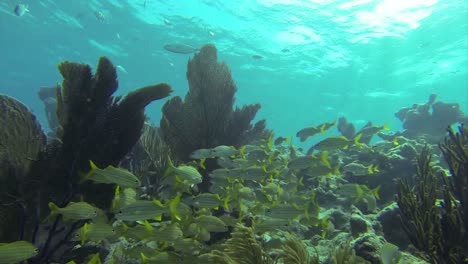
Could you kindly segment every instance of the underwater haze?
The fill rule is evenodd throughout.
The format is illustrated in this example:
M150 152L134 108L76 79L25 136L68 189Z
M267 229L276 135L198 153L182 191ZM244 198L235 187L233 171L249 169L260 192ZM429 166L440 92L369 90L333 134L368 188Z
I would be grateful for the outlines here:
M167 82L172 85L175 95L185 95L188 86L185 74L187 61L193 54L176 54L162 48L167 43L179 43L198 48L207 43L216 44L220 60L228 64L238 88L236 99L238 105L259 102L262 106L257 118L267 118L268 126L278 135L294 135L300 128L343 116L361 128L368 120L379 124L389 122L392 129L400 129L400 122L392 115L402 107L425 102L431 93L436 93L441 101L459 103L466 113L468 108L468 5L466 0L439 1L435 0L333 1L322 0L308 1L281 0L237 1L116 1L7 1L0 2L0 25L2 58L0 62L0 92L17 98L32 108L41 121L46 124L42 105L37 96L38 87L54 85L62 80L55 66L65 60L95 65L99 56L107 56L118 68L120 94L151 82ZM156 102L145 111L156 125L159 121L162 103ZM30 11L19 17L12 11L18 3L27 5Z
M112 0L2 0L0 10L0 264L22 263L33 264L165 264L321 264L391 264L468 263L468 0L142 0L134 1Z

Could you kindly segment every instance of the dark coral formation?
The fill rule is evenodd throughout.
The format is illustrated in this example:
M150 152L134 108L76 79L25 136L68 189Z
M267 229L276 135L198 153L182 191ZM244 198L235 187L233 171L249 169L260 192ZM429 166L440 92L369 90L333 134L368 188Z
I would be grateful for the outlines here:
M465 206L460 199L457 192L453 185L449 183L450 179L443 175L442 176L445 183L442 187L439 187L437 176L431 164L431 156L428 148L425 148L418 159L417 168L417 183L414 189L404 180L400 181L398 189L397 200L401 213L401 219L405 232L412 243L420 252L421 257L432 263L462 263L467 258L468 254L466 244L467 239L466 232L466 216L463 211ZM461 179L466 178L466 174L452 177ZM458 143L447 143L450 149ZM458 158L464 159L463 156L456 155L457 152L453 152ZM467 145L462 145L465 149L465 156ZM466 186L456 188L468 188ZM441 200L437 198L441 196Z
M60 150L53 156L57 159L53 161L63 175L68 175L76 192L78 179L75 175L89 170L89 159L100 167L104 167L108 165L118 165L119 161L127 154L139 139L145 119L144 110L145 106L153 101L168 96L171 91L170 85L161 84L144 87L130 93L123 98L112 96L118 86L116 69L108 59L104 57L99 60L96 72L93 76L89 65L66 62L60 64L59 69L64 79L61 89L57 89L57 112L60 124L57 134L61 142ZM107 197L96 197L100 204L104 207L108 206L113 194L110 190L103 191L101 185L98 193L95 185L89 184L84 184L81 192L86 192L90 194L107 194ZM105 186L105 188L112 188L112 186ZM64 182L60 184L68 184Z
M261 120L252 127L251 123L260 107L260 104L249 105L233 110L234 100L234 95L237 89L227 65L217 62L217 51L214 45L206 45L188 62L187 75L189 89L184 101L179 97L174 97L163 106L163 116L160 123L164 138L170 147L175 157L181 160L188 160L189 154L196 149L209 148L221 145L228 145L239 146L246 142L268 136L269 132L265 130L265 121Z
M27 240L40 243L40 253L28 263L49 263L53 256L62 254L60 248L69 245L68 241L72 234L85 222L77 221L68 225L62 223L57 216L45 231L40 228L42 220L50 211L46 204L51 201L62 207L66 206L69 202L83 199L92 204L104 209L108 209L114 193L114 186L105 184L79 183L79 175L89 171L89 160L93 160L100 168L109 165L118 165L120 161L133 147L140 137L145 120L144 109L150 102L168 96L172 90L168 84L150 85L134 91L122 98L112 96L118 86L116 69L107 58L101 57L94 76L89 65L67 62L61 63L58 68L64 79L62 85L55 88L57 104L57 116L59 125L56 130L54 136L44 149L45 137L35 119L28 109L9 97L2 97L0 101L1 110L0 119L4 128L0 134L2 169L6 168L10 172L2 174L2 184L0 216L3 227L8 226L9 232L0 232L0 241ZM14 207L16 224L3 225L8 219L3 217L6 210L11 213ZM46 99L52 97L49 92L43 94Z
M35 117L28 108L18 101L8 96L0 95L0 124L2 128L0 131L0 229L0 241L16 239L21 223L17 220L22 218L23 209L21 205L16 202L18 198L24 194L27 190L25 189L28 173L33 162L38 159L39 153L43 150L46 140L41 128Z
M436 102L436 95L432 94L427 102L423 104L415 104L411 107L406 107L399 110L395 115L400 120L403 122L403 126L406 130L404 135L413 136L421 134L427 134L433 136L440 137L444 135L447 126L458 122L465 123L468 121L468 117L461 111L458 103L452 103Z

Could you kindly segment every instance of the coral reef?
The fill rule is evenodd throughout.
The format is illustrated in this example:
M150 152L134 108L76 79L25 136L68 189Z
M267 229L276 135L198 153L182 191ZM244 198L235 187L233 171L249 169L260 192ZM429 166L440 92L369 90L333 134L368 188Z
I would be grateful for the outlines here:
M420 134L427 134L431 136L440 137L444 135L447 125L451 125L458 122L465 123L468 121L468 117L460 109L459 103L452 103L436 102L436 94L431 94L427 102L423 104L415 104L411 107L404 107L394 114L399 120L403 122L403 127L407 130L402 133L405 136L413 137Z
M61 187L70 180L75 193L80 188L79 192L85 195L101 195L92 199L104 208L108 206L113 195L112 186L97 186L89 183L78 185L77 173L89 171L89 159L93 161L98 167L104 167L108 165L118 165L119 161L127 154L139 139L145 119L144 112L144 107L152 101L166 97L171 91L170 85L164 84L155 85L144 87L130 93L123 98L119 97L111 97L118 87L116 69L107 58L103 57L99 61L95 74L91 75L91 68L87 65L68 62L64 62L59 65L59 70L64 79L61 89L57 89L57 112L60 124L57 134L61 142L59 150L52 162L61 170L61 175L68 175L66 182L60 182Z
M150 198L158 197L161 186L162 177L168 166L171 155L171 151L169 147L162 138L160 128L152 126L148 123L145 123L141 137L131 152L131 157L127 157L121 164L121 165L130 169L140 176L143 186L141 190L143 194Z
M426 146L421 153L417 161L417 180L415 189L411 188L406 180L401 180L398 187L397 200L401 213L401 220L403 227L411 242L420 252L421 257L432 263L461 263L466 260L467 255L465 243L466 238L464 222L466 221L461 202L456 200L456 194L450 186L449 181L445 175L441 176L445 183L442 188L438 188L439 184L437 180L437 176L431 164L431 156ZM451 140L447 140L445 147L447 147L446 151L457 144L452 144ZM467 175L459 175L464 179ZM443 196L441 200L438 199L439 195ZM456 156L460 158L455 152L451 152Z
M41 244L39 254L28 263L47 263L53 259L55 254L65 256L60 248L70 245L69 241L76 230L85 223L81 220L70 223L61 223L59 215L44 229L41 222L49 213L48 202L52 201L60 207L64 207L72 201L83 199L103 209L108 209L114 196L114 185L107 184L80 183L80 175L89 171L90 159L101 167L109 165L118 165L120 161L133 147L140 137L145 120L144 107L153 101L168 96L172 90L168 84L150 85L131 92L122 98L112 96L118 86L116 69L107 58L101 57L94 76L89 65L67 62L60 63L58 67L64 79L62 85L55 88L57 103L57 116L59 124L54 136L44 149L45 138L33 115L22 105L8 97L2 97L1 103L2 111L0 117L5 128L0 135L1 140L2 168L8 169L10 173L2 174L9 181L2 185L2 201L0 216L13 205L21 209L21 215L16 215L17 225L8 226L13 235L5 235L2 224L1 241L24 239ZM50 98L50 90L44 93L44 98ZM22 187L23 191L19 191L11 183ZM20 230L13 229L19 225Z
M0 131L0 230L0 241L10 241L18 238L22 222L17 220L23 219L24 205L20 201L22 196L29 191L27 188L29 184L28 174L33 162L37 160L46 143L46 138L40 126L35 117L28 108L18 101L10 97L4 95L0 95L0 124L2 128Z
M238 147L250 141L262 138L267 138L270 132L265 129L265 121L261 120L252 126L251 122L260 108L259 104L249 105L233 110L234 96L237 89L226 63L217 63L217 51L214 45L209 44L202 47L199 53L195 54L193 58L189 60L187 68L187 77L189 85L189 89L184 101L177 96L166 102L163 108L163 115L160 124L164 139L170 147L174 156L183 161L187 161L190 153L197 149L214 147L220 145L230 145Z

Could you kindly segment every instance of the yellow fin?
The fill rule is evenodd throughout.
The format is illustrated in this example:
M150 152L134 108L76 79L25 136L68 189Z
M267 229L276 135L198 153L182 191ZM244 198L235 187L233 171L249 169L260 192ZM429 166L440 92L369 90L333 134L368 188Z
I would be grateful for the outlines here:
M205 171L206 168L204 162L205 164L206 158L202 158L204 159L201 159L199 164L200 168L204 169Z
M375 188L371 190L370 191L370 192L375 198L379 200L380 198L379 193L378 193L381 187L381 185L380 185Z
M181 198L181 194L180 193L171 201L170 201L169 205L169 209L171 217L171 218L174 222L174 219L179 221L183 218L177 210L177 206L180 202Z

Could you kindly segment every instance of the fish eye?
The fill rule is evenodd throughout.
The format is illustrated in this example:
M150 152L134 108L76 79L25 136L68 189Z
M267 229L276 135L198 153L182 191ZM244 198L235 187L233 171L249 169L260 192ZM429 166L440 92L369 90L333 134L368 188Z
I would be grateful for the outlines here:
M123 213L121 209L120 211L119 209L118 214L122 214Z

